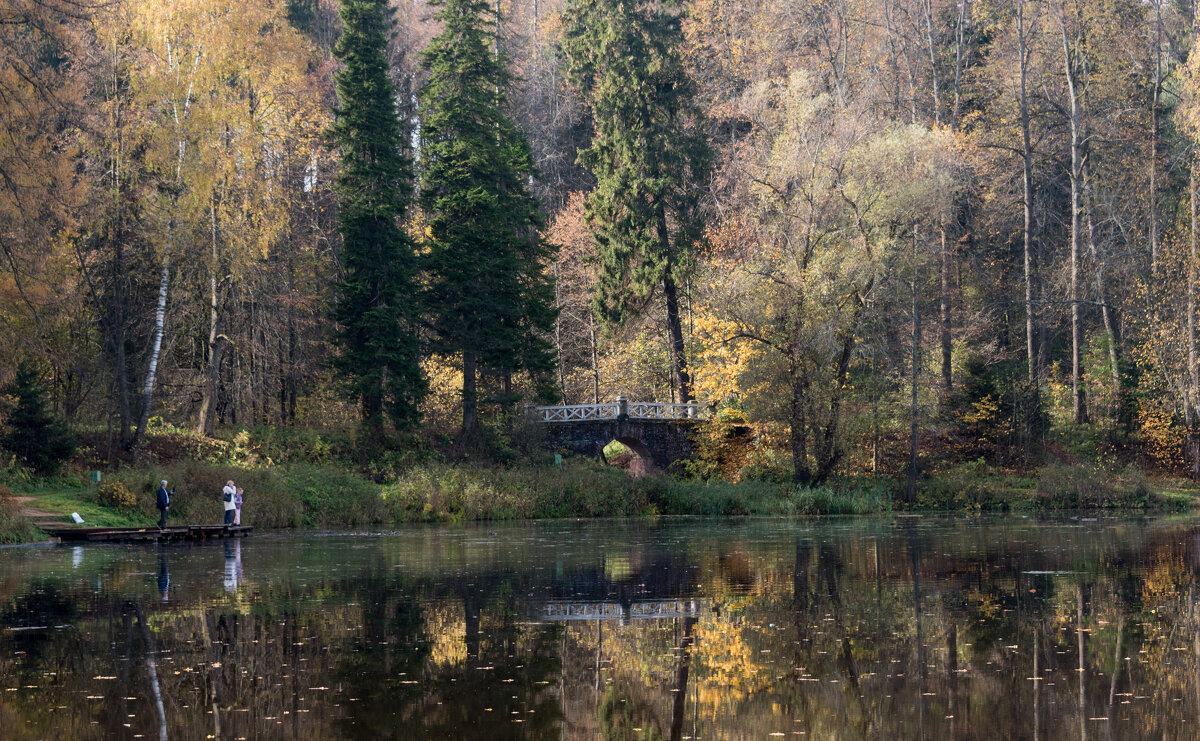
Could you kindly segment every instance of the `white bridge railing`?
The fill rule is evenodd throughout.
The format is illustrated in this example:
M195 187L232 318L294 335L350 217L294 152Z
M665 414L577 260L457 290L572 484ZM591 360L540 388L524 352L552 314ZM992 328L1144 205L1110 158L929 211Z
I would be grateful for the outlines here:
M631 402L623 397L619 397L615 402L595 404L550 406L531 406L526 409L527 418L534 422L557 423L608 421L620 419L670 421L699 420L705 417L705 407L701 404L677 404L650 402Z
M597 620L616 621L626 624L633 620L653 620L689 617L699 617L705 605L699 600L668 599L666 600L640 601L624 605L616 602L599 602L595 603L573 602L554 602L543 606L536 619L548 622L583 621Z

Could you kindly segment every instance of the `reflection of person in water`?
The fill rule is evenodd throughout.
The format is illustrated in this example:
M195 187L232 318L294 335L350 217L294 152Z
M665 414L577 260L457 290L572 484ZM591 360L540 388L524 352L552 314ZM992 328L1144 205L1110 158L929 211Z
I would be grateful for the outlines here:
M225 554L224 587L226 592L232 592L236 590L242 577L241 548L241 543L239 539L234 541L225 543Z
M169 594L170 578L168 563L165 552L160 551L159 556L158 588L162 602L167 602Z

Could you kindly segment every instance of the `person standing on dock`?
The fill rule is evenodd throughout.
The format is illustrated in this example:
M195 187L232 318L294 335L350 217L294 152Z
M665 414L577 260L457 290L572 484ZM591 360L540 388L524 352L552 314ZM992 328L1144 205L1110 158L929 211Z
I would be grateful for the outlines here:
M224 524L228 526L233 524L235 505L234 499L236 494L236 488L233 481L229 479L223 489L224 515Z
M241 514L243 503L243 493L244 491L242 487L237 487L234 502L235 506L234 523L235 526L241 526Z
M160 530L165 528L170 502L170 494L167 489L168 480L162 480L156 494L156 506L160 513L160 517L158 523L158 527Z

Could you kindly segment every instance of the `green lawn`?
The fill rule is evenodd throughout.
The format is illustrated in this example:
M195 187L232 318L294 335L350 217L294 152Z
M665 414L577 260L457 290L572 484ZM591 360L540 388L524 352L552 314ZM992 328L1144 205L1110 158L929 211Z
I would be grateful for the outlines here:
M28 505L34 509L61 514L63 523L71 523L70 513L77 512L84 520L84 525L100 527L130 527L154 524L154 520L138 512L120 512L100 505L90 499L88 490L26 491L27 496L36 497Z

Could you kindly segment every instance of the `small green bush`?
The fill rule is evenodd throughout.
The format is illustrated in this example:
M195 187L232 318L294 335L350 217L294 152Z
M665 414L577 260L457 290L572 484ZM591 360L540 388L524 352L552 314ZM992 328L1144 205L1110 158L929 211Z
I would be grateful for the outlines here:
M1008 509L1009 502L1000 490L998 474L984 460L980 459L952 467L921 482L917 495L917 505L918 509L937 510L993 511Z
M1173 506L1166 498L1161 496L1154 491L1148 478L1140 468L1134 464L1130 464L1117 475L1109 477L1107 499L1103 502L1103 506L1128 510L1140 510L1148 507L1161 508L1169 508Z
M1080 509L1105 506L1110 490L1108 478L1094 466L1083 464L1052 464L1041 467L1038 471L1034 500L1037 507L1041 509Z
M97 502L105 506L126 510L135 508L138 503L137 497L124 482L118 479L102 482L97 488L96 497Z
M737 474L737 481L750 481L783 484L792 481L793 466L791 454L769 448L756 448L747 453L746 462Z

